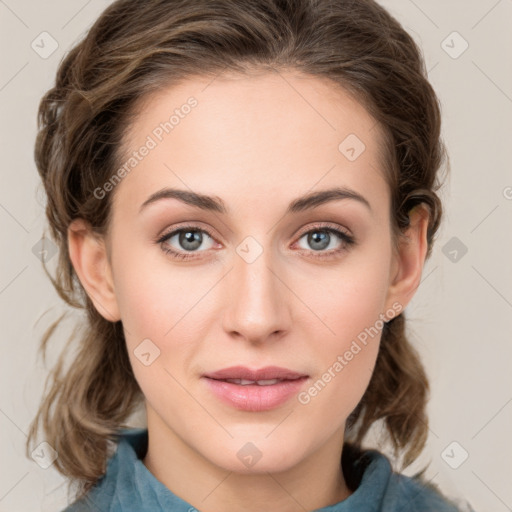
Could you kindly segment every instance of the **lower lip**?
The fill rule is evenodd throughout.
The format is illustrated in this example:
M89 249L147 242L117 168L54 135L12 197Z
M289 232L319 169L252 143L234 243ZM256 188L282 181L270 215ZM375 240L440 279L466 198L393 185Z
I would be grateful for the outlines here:
M206 382L213 393L223 401L236 408L242 410L256 412L270 410L280 406L290 399L292 396L297 394L308 377L304 377L294 380L286 380L272 385L260 386L256 384L246 385L240 385L205 377Z

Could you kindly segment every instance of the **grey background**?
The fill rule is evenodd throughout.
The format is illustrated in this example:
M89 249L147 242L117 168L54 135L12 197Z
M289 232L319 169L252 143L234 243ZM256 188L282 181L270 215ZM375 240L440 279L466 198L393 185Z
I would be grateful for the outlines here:
M512 0L380 0L423 48L430 79L443 103L443 135L450 153L451 175L444 188L445 216L431 259L427 262L422 283L407 311L412 339L423 357L431 381L430 436L422 457L406 473L430 461L427 476L449 496L467 499L476 510L501 512L512 509L512 443L510 439L512 420L511 344L512 308L512 148ZM78 315L74 312L57 333L46 368L36 353L42 331L65 309L44 273L40 261L34 253L45 226L42 196L33 157L37 105L42 94L52 85L59 60L110 2L103 0L55 0L40 2L24 0L0 0L0 62L1 154L0 220L2 245L0 272L0 310L2 331L0 417L1 444L0 511L60 511L66 504L64 480L51 466L45 470L23 454L26 433L42 396L44 381ZM51 40L40 33L47 31L59 46L50 56Z

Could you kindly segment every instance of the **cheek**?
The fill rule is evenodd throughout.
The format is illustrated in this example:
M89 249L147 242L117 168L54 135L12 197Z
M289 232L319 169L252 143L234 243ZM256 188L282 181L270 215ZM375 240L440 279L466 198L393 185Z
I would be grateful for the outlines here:
M195 357L201 348L200 340L206 338L207 332L215 318L205 307L215 295L205 297L205 290L213 289L219 276L205 269L202 276L198 274L198 270L184 270L172 265L167 259L165 253L159 254L159 248L148 250L118 251L118 256L114 264L117 269L115 282L116 294L123 324L127 347L136 379L149 397L152 392L151 387L157 383L157 395L162 387L179 392L179 388L167 371L178 377ZM151 363L145 367L143 355L149 352Z
M333 332L321 337L314 350L314 356L317 361L317 371L308 388L297 397L300 404L304 406L310 418L315 418L314 423L319 429L321 424L328 424L332 426L328 430L332 432L336 425L343 423L360 401L370 381L378 354L383 324L379 317L382 298L373 288L366 290L359 288L359 294L343 293L331 294L325 322Z
M321 408L328 404L338 404L327 411L332 420L345 417L354 409L364 393L372 375L378 353L380 341L384 324L381 316L385 311L385 304L388 282L388 262L384 256L380 258L361 258L325 279L315 280L315 285L307 288L308 305L316 312L321 312L308 326L307 338L317 340L313 351L318 362L316 379L309 390L299 399L299 403L317 408L319 413ZM319 337L319 328L323 334Z
M114 271L114 280L115 292L123 323L128 337L133 333L139 337L156 338L162 338L186 311L181 311L185 296L190 293L190 281L187 285L180 271L170 272L170 265L161 249L149 242L145 245L140 240L132 239L126 234L121 234L114 240L115 246L112 261Z
M358 338L364 340L366 330L374 326L385 311L389 282L389 259L384 254L376 258L368 251L349 259L337 269L327 272L318 272L315 276L309 275L296 281L297 295L306 298L307 305L314 315L309 314L311 334L322 332L322 347L327 347L330 354L348 349L352 340ZM383 327L379 321L378 326Z

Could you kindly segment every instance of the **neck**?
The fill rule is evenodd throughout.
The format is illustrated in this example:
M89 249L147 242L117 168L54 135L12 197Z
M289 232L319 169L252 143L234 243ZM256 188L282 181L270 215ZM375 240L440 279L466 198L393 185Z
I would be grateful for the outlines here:
M343 445L343 433L337 432L312 454L295 466L285 471L243 474L227 470L209 461L186 443L158 419L148 414L148 425L149 437L148 450L142 462L155 477L176 495L197 509L206 512L237 512L241 510L252 512L264 510L270 512L302 512L332 505L346 499L351 493L346 484L341 467L341 456Z

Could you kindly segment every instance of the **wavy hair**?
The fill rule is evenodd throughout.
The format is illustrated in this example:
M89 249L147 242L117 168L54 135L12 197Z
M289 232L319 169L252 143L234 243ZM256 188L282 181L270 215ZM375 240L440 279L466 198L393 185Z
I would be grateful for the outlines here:
M77 277L68 253L67 229L73 219L82 217L100 234L106 233L111 215L111 194L99 201L93 192L110 178L121 163L123 137L137 113L137 107L149 94L196 76L215 76L225 71L249 73L253 70L294 70L330 81L356 98L378 122L385 136L384 172L391 195L392 236L395 247L409 223L410 210L421 203L429 209L427 237L429 258L442 215L442 205L437 193L441 183L439 173L447 153L440 137L441 105L428 79L420 49L398 21L374 0L117 0L107 7L82 40L69 51L59 65L54 86L41 98L34 158L47 196L46 212L51 236L60 251L54 276L44 267L60 297L70 306L86 313L47 379L44 396L30 428L26 446L28 455L42 423L45 440L59 452L54 467L78 486L78 497L84 496L105 472L111 443L130 416L144 401L130 364L121 322L109 322L98 313ZM403 311L384 326L374 373L363 397L347 421L346 442L359 449L372 424L381 419L395 455L403 455L403 467L415 460L424 448L428 431L426 409L429 392L428 380L418 354L407 338L405 317ZM46 358L47 344L63 317L45 331L39 349ZM65 365L65 356L72 340L77 346L70 364Z

